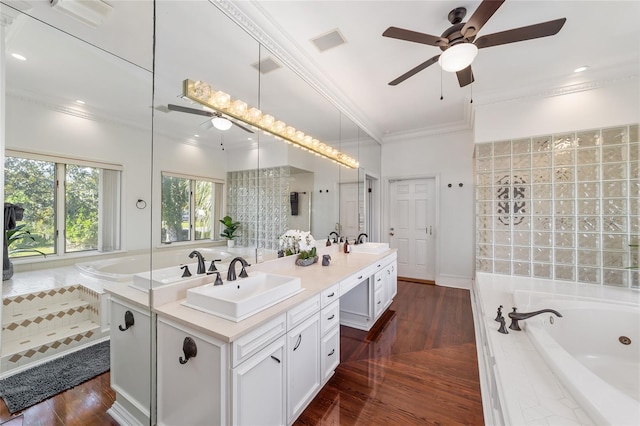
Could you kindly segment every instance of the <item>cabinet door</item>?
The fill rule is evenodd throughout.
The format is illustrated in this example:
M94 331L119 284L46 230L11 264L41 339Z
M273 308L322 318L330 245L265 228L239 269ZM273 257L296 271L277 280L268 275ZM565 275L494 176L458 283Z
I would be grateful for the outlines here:
M320 387L320 315L316 313L287 334L287 389L288 397L287 410L289 423L293 421L301 412Z
M183 426L218 425L226 424L226 374L228 362L224 343L213 338L194 331L165 319L158 319L157 356L158 360L157 371L157 400L158 424ZM197 351L195 357L189 357L184 350L186 340L188 347L191 340Z
M110 332L110 338L111 386L117 394L116 398L120 404L122 397L140 412L129 412L141 422L149 422L150 398L150 318L149 313L137 309L127 303L112 297L110 303L110 313L112 321Z
M331 376L333 372L338 366L340 359L340 328L335 328L335 329L322 338L321 347L321 364L322 380L324 384Z
M397 262L393 261L390 265L388 265L386 269L387 277L387 281L389 298L391 302L397 294Z
M285 402L285 337L283 336L272 344L254 355L233 370L233 425L257 426L262 425L268 426L283 425L287 422L285 416L286 411Z

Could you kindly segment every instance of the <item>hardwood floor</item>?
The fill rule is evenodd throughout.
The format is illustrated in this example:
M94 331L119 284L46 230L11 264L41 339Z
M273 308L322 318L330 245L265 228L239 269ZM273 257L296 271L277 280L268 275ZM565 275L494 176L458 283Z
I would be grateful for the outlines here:
M441 425L482 425L483 419L473 324L469 291L421 284L399 280L397 296L390 309L369 333L345 327L341 328L341 363L335 374L298 419L295 425ZM24 419L23 425L116 425L106 412L113 402L115 396L109 385L109 372L23 411ZM3 402L0 398L0 423L12 418Z
M398 294L388 312L369 333L341 327L341 362L334 375L298 419L294 425L368 425L483 425L483 417L473 323L469 291L415 283L398 280Z
M14 416L23 415L22 426L57 426L61 425L68 426L94 426L110 425L117 426L117 424L106 412L115 400L115 395L110 386L110 373L107 372L93 379L28 408L23 411L12 416L9 412L4 401L0 398L0 422L6 421Z

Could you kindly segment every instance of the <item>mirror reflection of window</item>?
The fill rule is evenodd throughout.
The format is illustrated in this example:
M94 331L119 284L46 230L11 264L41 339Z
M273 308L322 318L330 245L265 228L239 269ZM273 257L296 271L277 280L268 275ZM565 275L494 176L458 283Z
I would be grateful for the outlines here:
M223 183L210 179L163 173L162 177L161 240L165 244L175 242L184 242L202 240L219 240L218 229L219 220L222 216L223 197Z
M28 153L8 152L5 158L5 202L21 205L24 209L24 217L20 223L29 235L12 244L10 257L40 256L40 252L49 255L93 251L107 252L120 249L120 181L121 171L119 166L102 164L86 161Z

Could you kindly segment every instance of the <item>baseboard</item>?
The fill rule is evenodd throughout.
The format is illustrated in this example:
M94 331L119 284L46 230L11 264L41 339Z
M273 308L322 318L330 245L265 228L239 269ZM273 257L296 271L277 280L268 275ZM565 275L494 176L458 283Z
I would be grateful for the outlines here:
M144 426L141 422L132 415L120 404L116 401L106 412L121 426Z
M420 279L407 277L403 277L399 276L398 278L397 276L398 281L404 281L422 284L433 285L437 284L436 283L435 281L431 280Z
M471 289L472 279L471 277L445 274L440 274L436 280L436 285L447 287L457 288L464 289Z

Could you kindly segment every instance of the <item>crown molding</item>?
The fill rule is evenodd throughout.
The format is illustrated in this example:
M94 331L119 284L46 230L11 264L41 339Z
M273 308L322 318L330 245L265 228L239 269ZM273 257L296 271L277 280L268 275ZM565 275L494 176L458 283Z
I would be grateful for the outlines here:
M455 122L448 123L437 126L431 126L420 129L416 129L408 131L398 132L385 135L383 142L385 145L395 143L421 139L438 135L463 132L468 131L472 131L474 126L475 111L474 106L470 99L465 99L463 109L463 118Z
M382 140L382 132L375 125L364 120L364 116L355 105L349 102L347 97L323 74L313 60L304 54L294 41L288 38L284 29L278 27L261 6L259 1L209 0L233 21L246 31L257 41L266 48L280 61L328 100L342 113L380 144Z

